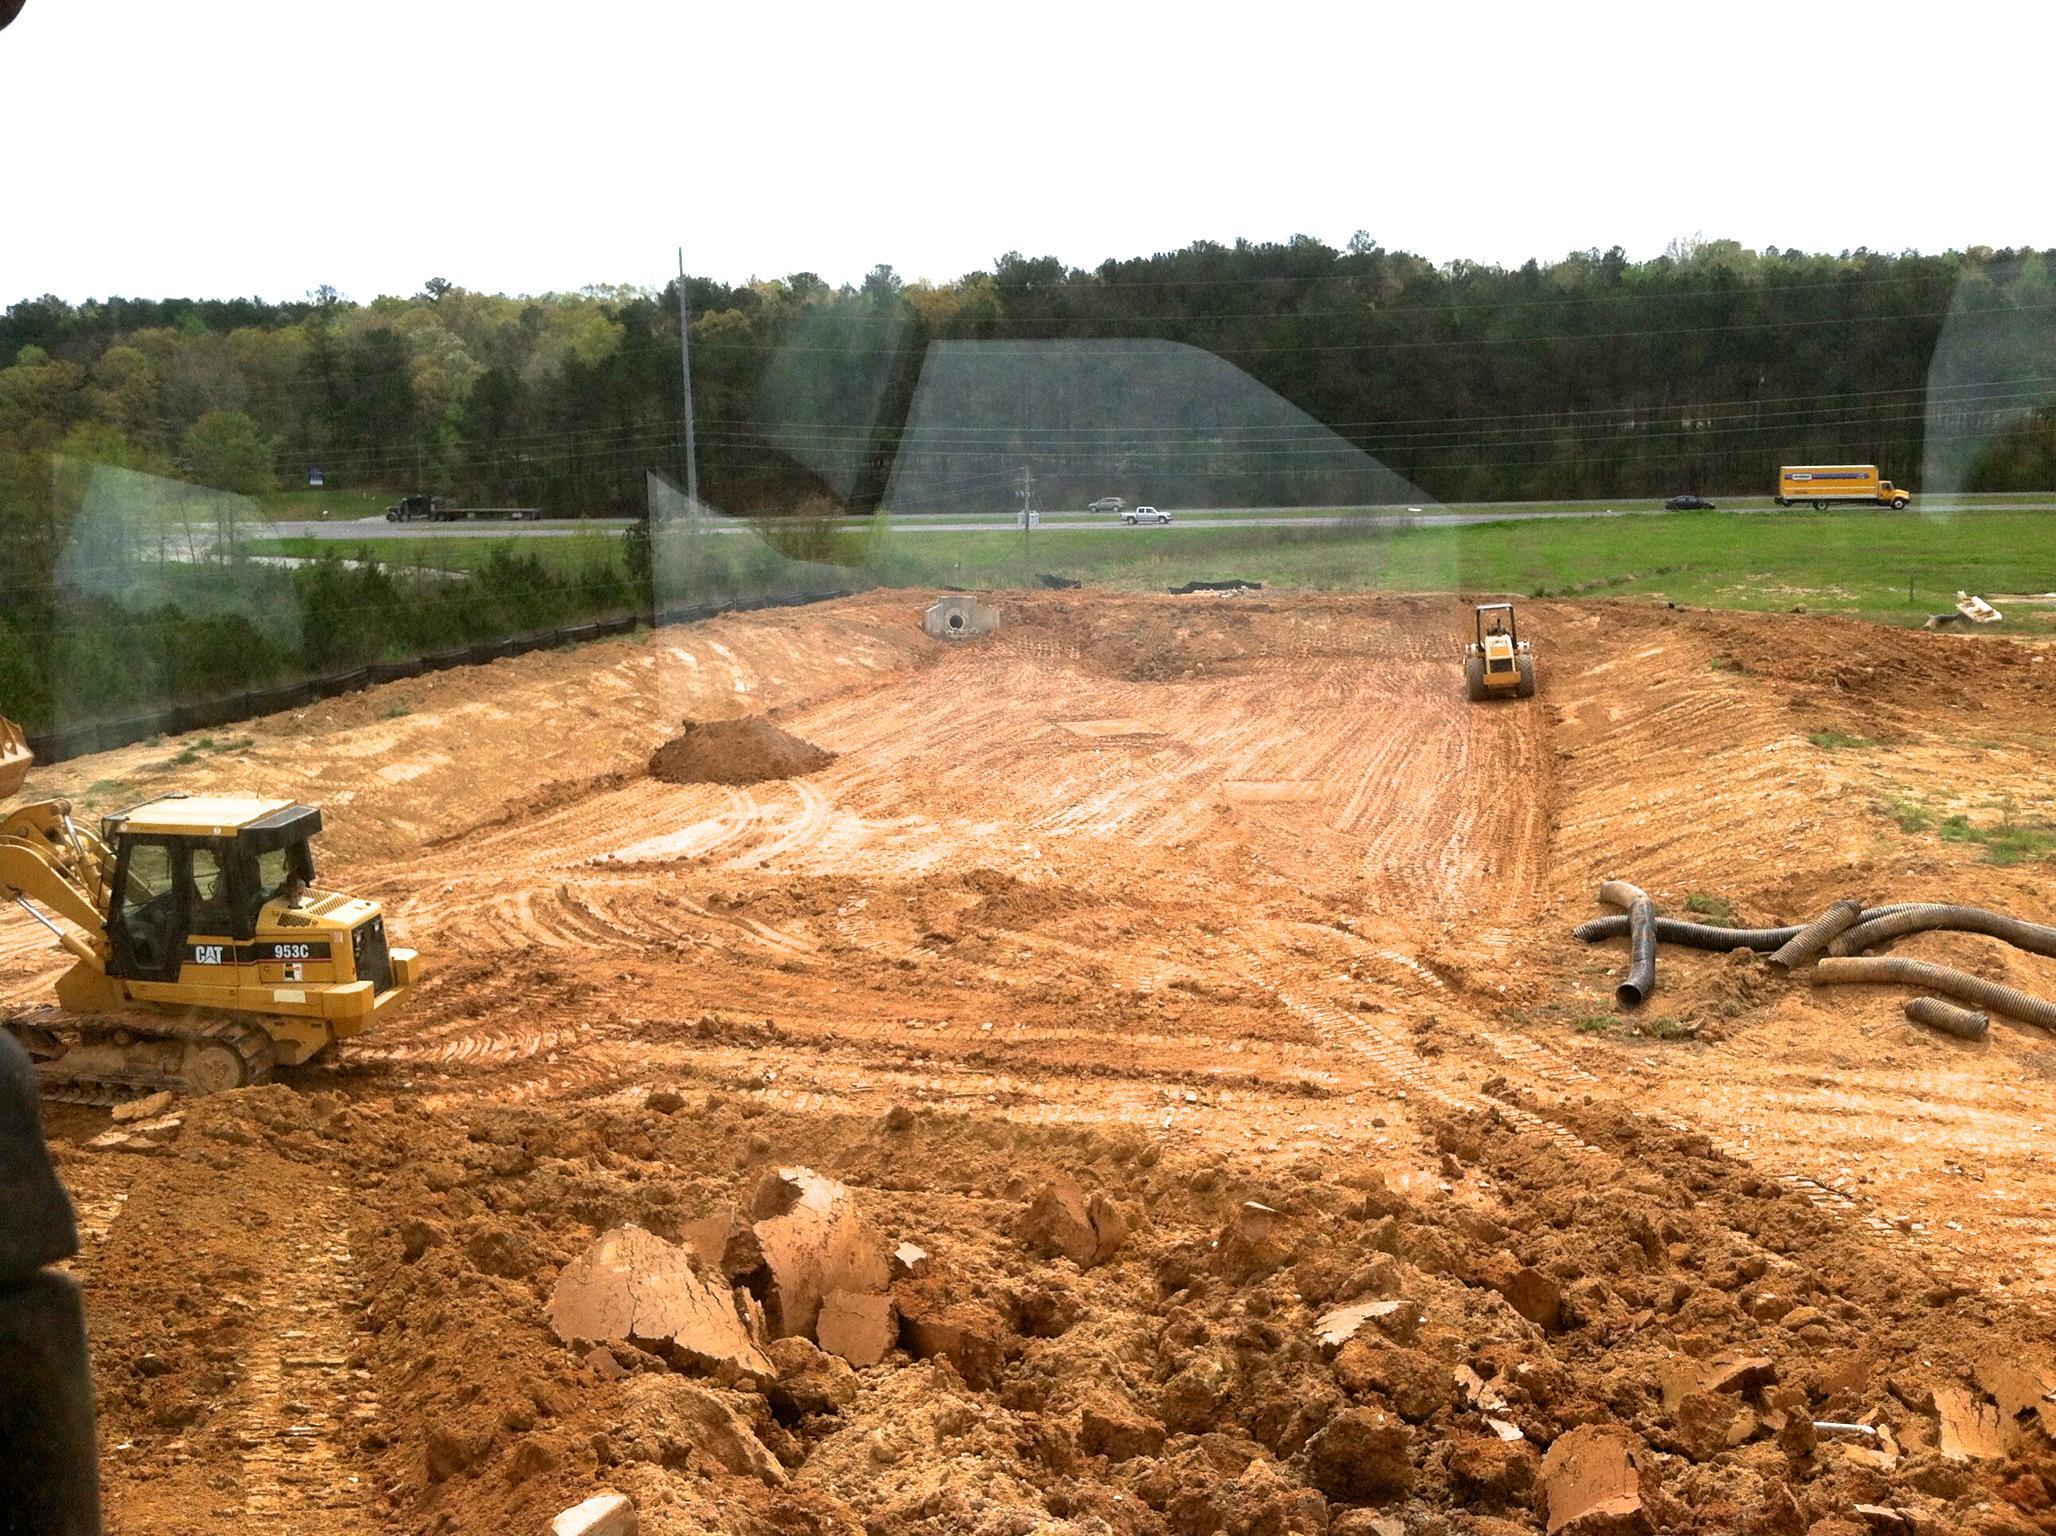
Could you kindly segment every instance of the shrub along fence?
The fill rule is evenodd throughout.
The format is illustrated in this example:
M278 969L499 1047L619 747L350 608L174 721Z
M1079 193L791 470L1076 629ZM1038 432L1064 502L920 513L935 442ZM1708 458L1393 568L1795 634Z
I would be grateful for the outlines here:
M380 684L628 633L640 626L700 621L724 613L804 605L848 595L855 587L738 599L727 603L668 606L649 613L579 624L397 660L376 662L348 671L305 679L299 682L172 705L151 712L30 733L28 741L39 763L52 763L135 744L157 736L218 727L308 705Z

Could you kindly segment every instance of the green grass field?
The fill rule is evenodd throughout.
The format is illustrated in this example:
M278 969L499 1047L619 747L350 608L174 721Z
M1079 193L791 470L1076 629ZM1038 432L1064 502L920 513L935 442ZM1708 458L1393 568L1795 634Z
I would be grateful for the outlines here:
M1717 608L1840 613L1901 625L1953 608L1955 593L2045 592L2056 588L2056 515L2001 506L1943 516L1863 510L1538 519L1422 529L1250 527L1036 531L1028 558L1018 529L952 533L902 525L873 540L848 539L852 553L869 543L869 555L852 579L892 585L1019 586L1046 572L1118 589L1154 589L1198 579L1240 578L1305 590L1446 591L1564 597L1635 597ZM250 544L251 551L308 556L332 549L353 556L366 551L390 565L474 569L495 546L512 546L563 572L622 557L617 535L596 534L562 538L430 538L366 541L266 540ZM2056 631L2056 607L2001 603L2007 632ZM767 555L748 534L733 533L709 540L727 556Z
M1121 529L1105 533L1037 532L1033 568L1115 587L1140 588L1231 576L1302 589L1490 592L1542 596L1635 596L1712 607L1845 613L1902 625L1953 607L1955 592L2040 592L2056 589L2056 514L1982 509L1946 517L1854 511L1552 519L1421 529ZM886 541L889 566L909 565L928 581L1015 583L1024 569L1018 532L962 535L897 535ZM2056 629L2056 608L2006 607L2007 629Z

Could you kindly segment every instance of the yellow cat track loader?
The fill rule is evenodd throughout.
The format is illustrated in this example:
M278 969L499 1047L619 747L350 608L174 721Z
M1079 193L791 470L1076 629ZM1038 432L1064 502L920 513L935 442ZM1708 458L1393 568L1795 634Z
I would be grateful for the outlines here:
M389 946L379 904L316 888L311 842L322 826L319 809L287 800L173 795L103 818L97 830L77 822L63 799L27 804L0 818L0 901L14 900L45 926L75 962L56 984L57 1004L8 1015L4 1025L30 1053L46 1096L105 1104L164 1088L196 1095L263 1081L275 1066L304 1064L337 1041L359 1034L401 1000L419 977L415 952ZM0 800L18 791L33 760L19 727L0 717Z

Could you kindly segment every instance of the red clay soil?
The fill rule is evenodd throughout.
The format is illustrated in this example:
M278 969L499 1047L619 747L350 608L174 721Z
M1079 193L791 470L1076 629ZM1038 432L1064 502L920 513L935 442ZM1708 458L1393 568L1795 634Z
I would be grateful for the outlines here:
M118 1151L94 1147L105 1112L52 1109L56 1157L80 1210L111 1531L526 1533L602 1489L633 1497L645 1532L1405 1536L2056 1531L2056 1180L2044 1158L2056 1040L1999 1018L1979 1045L1915 1031L1893 987L1808 987L1745 957L1664 949L1651 1003L1626 1016L1611 1001L1626 947L1571 940L1604 877L1640 883L1666 912L1759 924L1805 920L1836 899L1973 901L2047 923L2056 912L2049 862L1989 863L1977 829L2051 821L2049 698L2019 642L1612 603L1523 604L1542 675L1536 700L1468 704L1457 651L1469 610L1457 599L1015 596L989 641L944 647L912 628L921 595L891 594L710 622L386 687L251 726L251 746L173 769L174 742L46 769L30 789L114 802L170 787L287 793L324 804L334 882L378 896L429 972L405 1011L316 1068L181 1108L176 1129ZM886 1358L854 1367L800 1338L764 1341L776 1377L706 1369L694 1350L564 1339L549 1321L558 1278L615 1227L686 1245L795 1164L841 1183L897 1268ZM835 755L799 777L675 785L641 771L672 719L716 717L742 703ZM1975 935L1918 934L1895 949L2056 996L2056 963ZM63 963L26 919L0 920L0 1001L40 997ZM580 760L537 796L536 720L572 723ZM733 1266L739 1320L777 1314Z

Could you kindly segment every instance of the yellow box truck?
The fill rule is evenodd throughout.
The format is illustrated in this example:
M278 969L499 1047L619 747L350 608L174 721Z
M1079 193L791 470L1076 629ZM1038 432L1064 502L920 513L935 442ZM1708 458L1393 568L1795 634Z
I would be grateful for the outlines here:
M1822 465L1818 466L1785 466L1780 469L1775 502L1779 508L1809 502L1817 509L1824 509L1833 504L1854 502L1902 509L1909 504L1911 493L1880 477L1876 465Z

